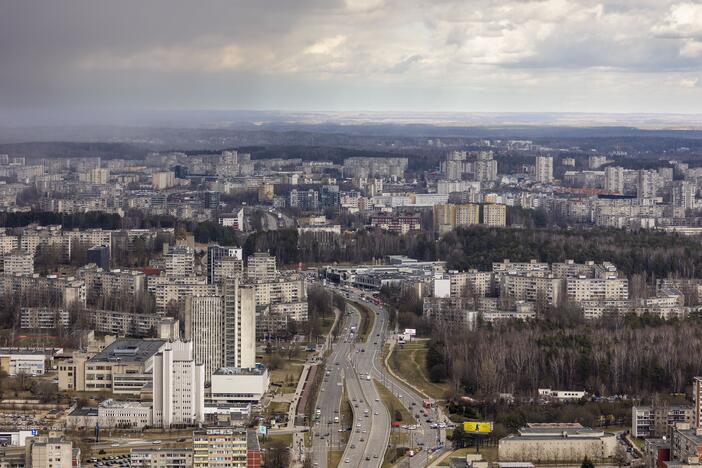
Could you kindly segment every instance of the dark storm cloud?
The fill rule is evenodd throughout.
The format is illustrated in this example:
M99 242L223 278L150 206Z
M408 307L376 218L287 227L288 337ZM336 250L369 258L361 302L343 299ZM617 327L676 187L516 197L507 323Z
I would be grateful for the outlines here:
M699 101L702 69L702 4L671 0L468 0L208 0L204 1L0 0L0 117L13 118L28 110L59 112L72 109L225 109L229 108L322 109L509 110L581 110L626 111L642 109L697 112L692 104Z

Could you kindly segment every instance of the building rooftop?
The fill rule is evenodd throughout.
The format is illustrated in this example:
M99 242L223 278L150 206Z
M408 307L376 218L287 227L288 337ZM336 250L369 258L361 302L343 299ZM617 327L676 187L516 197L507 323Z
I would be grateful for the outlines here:
M600 430L585 427L578 423L532 423L519 429L518 434L513 434L506 437L508 439L520 438L539 439L551 439L574 438L582 439L593 438L600 438L607 435L613 435Z
M250 451L260 452L260 447L256 431L252 430L248 430L250 431L247 431L247 450Z
M63 354L63 348L24 348L14 347L12 348L4 347L0 349L0 355L38 355L53 356L57 354Z
M122 339L109 345L102 351L91 358L88 362L118 362L135 363L144 362L159 352L166 342L165 340Z
M76 408L68 415L70 416L79 417L84 416L88 416L97 417L98 415L98 408L94 407L82 407L80 408Z
M226 367L222 367L217 370L213 375L263 375L266 371L265 367L246 368Z
M105 408L140 408L151 407L151 403L136 401L118 400L108 399L101 402L98 406Z

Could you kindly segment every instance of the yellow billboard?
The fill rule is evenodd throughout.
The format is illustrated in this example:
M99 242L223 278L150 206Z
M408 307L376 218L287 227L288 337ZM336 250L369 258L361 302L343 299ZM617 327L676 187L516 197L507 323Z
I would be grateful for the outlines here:
M469 422L463 422L463 428L464 432L473 433L488 433L492 432L493 428L493 422L479 422L471 421Z

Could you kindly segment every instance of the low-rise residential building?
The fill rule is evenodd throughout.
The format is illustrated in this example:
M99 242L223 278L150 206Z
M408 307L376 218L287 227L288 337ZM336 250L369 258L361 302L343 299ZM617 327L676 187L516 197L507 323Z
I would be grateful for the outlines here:
M668 435L671 427L679 423L692 424L695 409L691 406L671 405L659 404L651 406L636 406L632 407L632 417L631 432L634 437L642 438L657 437L663 437Z
M42 307L23 307L20 311L20 318L21 328L26 329L53 329L61 327L65 328L69 326L70 315L68 310L58 308Z

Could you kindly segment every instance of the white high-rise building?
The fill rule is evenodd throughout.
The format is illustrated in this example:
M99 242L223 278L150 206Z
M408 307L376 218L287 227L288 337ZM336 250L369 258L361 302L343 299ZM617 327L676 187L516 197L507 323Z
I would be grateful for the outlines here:
M549 183L553 182L553 156L537 156L535 160L535 177L537 182L544 183Z
M153 424L158 427L169 428L173 425L190 425L204 422L204 366L194 360L192 342L175 341L165 344L164 349L155 355L153 361Z
M224 306L224 367L251 368L255 366L256 308L256 288L252 285L240 285L238 278L226 278L223 282Z
M697 187L693 182L686 180L681 181L676 181L674 184L672 193L673 199L673 204L676 206L682 207L686 209L691 209L695 208L696 202L696 195Z
M203 364L205 372L205 381L209 382L213 373L223 366L224 330L223 298L219 295L211 295L207 296L195 296L186 298L185 315L185 339L192 341L195 361Z
M609 166L605 168L605 190L612 193L619 194L624 194L624 168L617 166Z
M637 193L637 198L643 199L650 198L655 198L657 194L658 184L658 173L653 170L638 170Z

